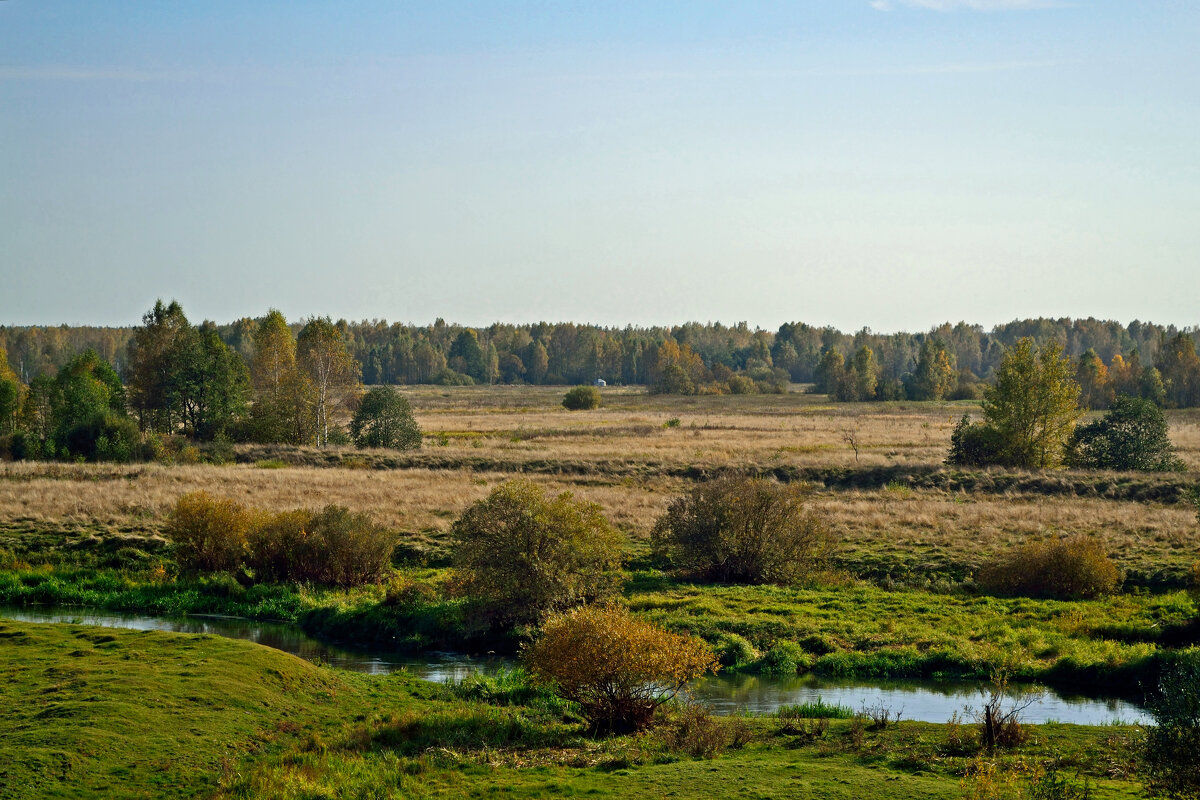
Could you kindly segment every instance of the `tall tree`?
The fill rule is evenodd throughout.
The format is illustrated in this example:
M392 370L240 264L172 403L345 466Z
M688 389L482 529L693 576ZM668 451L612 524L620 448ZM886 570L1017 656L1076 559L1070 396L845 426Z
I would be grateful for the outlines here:
M941 339L934 337L928 337L921 344L915 369L908 384L909 396L915 400L942 400L953 391L957 381L958 374L951 356Z
M129 390L129 400L142 429L156 432L171 433L184 421L184 408L193 385L188 384L188 373L195 371L194 361L198 355L198 338L178 302L173 301L167 306L159 299L153 308L143 316L143 325L134 331L126 377Z
M298 366L313 388L313 399L316 417L317 446L324 446L329 443L331 409L334 404L356 390L359 385L360 365L348 352L341 331L331 323L329 318L314 317L302 328L297 341Z
M986 390L983 407L987 425L997 431L1004 447L1006 460L1017 466L1043 468L1058 466L1062 460L1064 446L1082 412L1078 405L1080 389L1074 378L1070 361L1063 356L1061 346L1052 341L1037 349L1032 339L1024 338L1008 351L997 369L995 385Z
M25 388L9 365L6 351L0 347L0 435L12 433L16 431L22 403L25 392Z

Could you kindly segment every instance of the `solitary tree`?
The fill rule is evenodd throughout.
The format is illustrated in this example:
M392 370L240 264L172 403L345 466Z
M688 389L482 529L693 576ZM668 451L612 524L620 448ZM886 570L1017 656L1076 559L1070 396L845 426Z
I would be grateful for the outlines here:
M1066 450L1066 461L1069 466L1090 469L1157 471L1182 471L1186 467L1176 455L1168 434L1168 426L1162 410L1150 400L1122 395L1114 400L1110 410L1100 419L1076 428L1069 441Z
M1081 413L1078 404L1080 388L1074 378L1071 364L1062 354L1062 347L1056 343L1048 343L1037 349L1031 339L1024 338L1004 356L996 372L995 385L986 390L983 407L987 425L996 430L1004 449L1004 460L1016 466L1043 468L1058 466L1062 460L1064 447Z
M421 446L421 430L414 417L408 400L397 391L389 387L377 387L370 390L362 397L351 421L351 435L356 445L361 448L370 447L403 449L415 449Z

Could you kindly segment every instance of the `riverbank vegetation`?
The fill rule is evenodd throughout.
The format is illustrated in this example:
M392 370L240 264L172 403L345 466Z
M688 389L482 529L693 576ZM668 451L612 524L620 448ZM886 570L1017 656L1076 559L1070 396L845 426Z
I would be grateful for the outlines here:
M583 415L563 409L561 390L537 387L453 387L407 393L426 446L405 452L343 446L229 445L219 463L142 464L0 463L0 604L94 607L164 614L215 613L294 622L319 638L418 649L518 650L535 620L481 626L480 592L471 588L455 551L502 515L488 502L519 485L551 506L568 491L573 505L542 516L575 522L614 545L600 571L616 580L582 596L613 596L638 621L702 639L727 670L868 678L987 679L1000 668L1014 681L1033 680L1135 698L1200 641L1196 602L1189 592L1199 557L1193 471L1158 474L1084 470L1035 471L944 466L953 426L972 403L830 404L800 393L682 397L604 388L604 407ZM498 768L506 784L548 794L592 788L624 769L641 792L701 774L690 759L724 741L718 772L730 781L749 765L786 783L785 760L803 764L824 796L838 796L835 775L850 776L855 795L874 780L871 764L891 764L892 755L864 756L855 741L873 741L854 721L777 723L793 732L778 740L762 732L776 723L750 721L750 739L735 721L664 721L650 738L590 740L580 713L556 709L553 722L532 724L517 706L481 711L445 706L428 728L403 705L355 723L331 722L324 749L254 753L254 768L221 784L230 796L281 795L399 780L408 794L468 791ZM810 483L783 517L817 522L813 567L765 585L709 583L717 572L664 559L668 520L687 520L687 500L703 487L796 485ZM289 557L322 540L311 535L332 505L339 525L357 520L395 545L364 579L342 581L294 571ZM197 568L171 532L172 511L200 490L247 525L220 525L221 531L243 530L236 566ZM957 797L963 780L1033 780L1051 754L1034 744L1029 769L988 760L967 768L980 751L951 756L945 771L899 771L908 791ZM1063 574L1060 542L1082 558L1074 573L1102 577L1081 590L989 584L988 569L1025 575L1033 558L1056 580ZM1187 410L1167 410L1169 436L1185 467L1200 465L1200 419ZM1114 748L1081 732L1076 759L1093 764L1080 773L1119 796L1137 789L1123 778L1106 785L1099 764ZM913 750L915 759L941 758L928 743ZM913 725L914 736L941 737L943 730ZM448 768L437 761L442 748L457 754Z
M742 793L763 797L959 797L1004 781L1028 791L1048 776L1102 798L1137 797L1138 729L1125 726L1041 725L1015 749L985 750L975 721L963 719L945 725L892 721L856 712L848 718L814 719L795 709L775 716L714 718L693 706L668 707L648 732L596 737L574 707L530 686L519 672L439 686L398 674L378 676L332 671L250 643L203 636L0 622L0 733L6 744L0 751L0 796L293 798L470 796L502 788L528 798L570 795L711 797Z

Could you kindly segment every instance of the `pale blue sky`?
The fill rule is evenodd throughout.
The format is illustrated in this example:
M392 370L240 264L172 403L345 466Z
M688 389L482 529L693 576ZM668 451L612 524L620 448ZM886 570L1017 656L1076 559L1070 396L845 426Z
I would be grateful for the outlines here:
M741 319L770 329L789 319L882 331L923 329L945 320L994 323L1027 316L1089 316L1196 324L1200 317L1200 7L1194 0L827 0L804 2L162 2L3 0L0 4L0 323L134 324L157 297L180 299L190 317L228 320L278 307L288 315L463 322L566 320L622 325Z

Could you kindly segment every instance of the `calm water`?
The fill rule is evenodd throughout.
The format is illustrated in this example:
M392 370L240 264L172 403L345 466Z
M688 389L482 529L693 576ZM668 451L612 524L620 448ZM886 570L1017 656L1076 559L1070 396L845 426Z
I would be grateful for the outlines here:
M313 661L359 672L384 674L403 669L423 679L442 682L478 671L488 672L513 663L510 659L438 652L415 655L374 649L352 650L331 646L309 637L295 625L213 616L166 618L116 612L69 609L36 609L0 607L0 617L26 622L71 623L130 629L210 634L251 641ZM984 698L977 683L874 681L869 683L825 680L814 676L766 676L723 674L700 680L690 688L692 695L718 713L748 712L770 713L782 705L821 700L855 709L883 705L901 713L903 719L945 723L956 710L962 717L966 708L979 708ZM1071 697L1049 690L1036 691L1036 687L1020 687L1032 701L1022 714L1024 721L1100 724L1118 719L1126 723L1148 722L1144 710L1124 700Z

